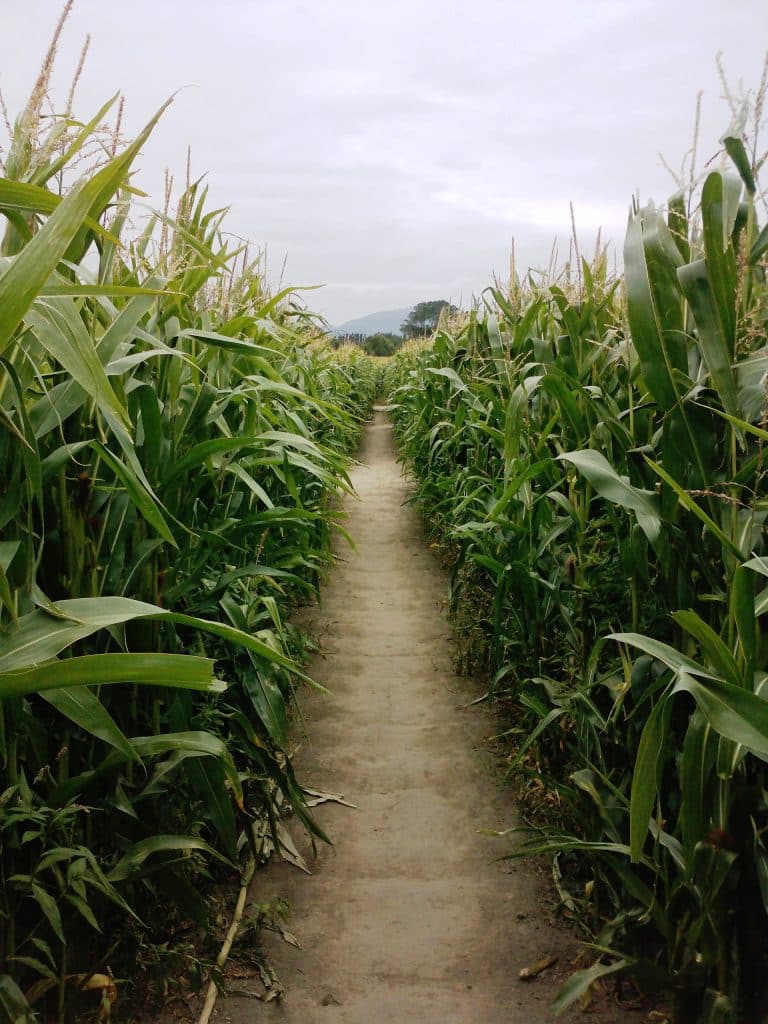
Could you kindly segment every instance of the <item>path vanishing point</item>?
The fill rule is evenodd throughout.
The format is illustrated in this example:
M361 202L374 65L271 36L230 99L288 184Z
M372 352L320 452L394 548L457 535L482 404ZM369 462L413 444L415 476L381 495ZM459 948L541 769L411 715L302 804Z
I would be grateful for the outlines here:
M319 636L322 653L309 667L310 674L331 692L301 701L309 732L296 758L297 775L307 786L344 795L357 809L328 803L316 809L318 820L335 844L307 853L311 877L282 862L256 873L251 897L259 904L279 895L290 901L290 928L302 945L300 951L266 932L267 954L287 992L284 1002L265 1005L235 995L219 1000L214 1020L238 1024L271 1021L287 1024L544 1024L555 1019L549 1006L577 950L571 935L550 923L553 907L541 899L546 887L530 864L495 860L512 848L513 839L484 836L478 830L507 828L515 822L510 793L501 786L484 739L494 731L494 721L483 707L468 705L478 691L453 673L450 628L443 613L446 581L425 541L417 510L407 503L410 487L396 462L391 425L381 409L368 427L352 477L359 499L346 499L346 527L357 545L354 552L338 538L339 561L323 591L321 608L313 610L312 628ZM559 1017L609 1024L642 1020L604 1002L594 1014ZM532 982L520 982L519 970L550 954L560 957L557 965ZM289 821L295 840L300 838L296 821Z

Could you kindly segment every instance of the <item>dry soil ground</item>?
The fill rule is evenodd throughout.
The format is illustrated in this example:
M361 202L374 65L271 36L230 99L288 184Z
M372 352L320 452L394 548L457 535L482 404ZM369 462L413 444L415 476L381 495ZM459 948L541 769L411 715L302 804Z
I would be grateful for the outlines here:
M283 863L257 873L252 897L259 903L279 894L289 900L293 915L290 927L303 946L301 952L268 934L266 950L288 994L280 1006L232 996L218 1002L216 1021L357 1024L537 1024L555 1019L548 1007L577 949L571 935L550 923L552 909L543 880L529 864L496 861L513 842L480 834L481 829L501 829L515 823L510 796L501 786L484 739L495 730L487 710L468 704L478 692L453 673L451 632L442 611L446 582L424 540L418 514L407 502L409 487L396 462L390 425L379 410L366 435L352 479L360 500L347 500L347 528L357 544L355 552L339 542L340 560L323 592L322 606L312 614L323 652L308 669L331 696L313 695L302 703L309 731L296 760L299 777L309 786L344 794L358 809L326 803L316 814L335 845L320 848L310 877ZM605 998L591 1014L568 1018L607 1024L643 1020L644 1016L623 1012ZM531 982L520 982L518 971L547 954L557 954L559 964Z

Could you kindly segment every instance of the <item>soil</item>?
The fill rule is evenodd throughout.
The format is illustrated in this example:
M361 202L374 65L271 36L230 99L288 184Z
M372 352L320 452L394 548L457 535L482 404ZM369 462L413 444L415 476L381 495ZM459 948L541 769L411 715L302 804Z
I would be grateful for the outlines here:
M323 651L308 668L311 675L331 692L301 698L307 729L295 761L299 779L315 789L343 794L357 809L327 802L315 811L334 846L320 845L316 858L291 822L294 837L312 868L311 877L282 862L257 872L251 896L259 904L279 896L291 904L290 928L303 947L299 951L270 932L264 938L268 958L285 988L285 1000L264 1005L235 995L220 999L213 1020L244 1024L253 1020L303 1024L331 1021L335 1024L541 1024L555 1019L549 1005L581 948L566 928L552 922L556 904L536 867L521 861L498 861L513 847L514 837L489 836L481 831L509 829L516 821L509 788L503 786L492 746L486 742L496 726L488 709L470 702L482 691L453 672L453 639L443 611L447 582L425 541L419 516L408 500L410 488L396 461L390 422L378 409L351 475L360 500L348 499L346 527L357 545L353 552L340 538L337 549L339 560L311 617ZM646 1020L645 1013L621 1009L607 990L598 996L591 1009L559 1018L608 1024ZM519 971L550 955L559 959L533 981L520 981Z

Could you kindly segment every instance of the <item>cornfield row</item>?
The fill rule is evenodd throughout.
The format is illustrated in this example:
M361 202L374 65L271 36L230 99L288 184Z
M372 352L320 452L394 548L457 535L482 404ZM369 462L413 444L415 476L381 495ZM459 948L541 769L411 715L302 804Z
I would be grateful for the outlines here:
M208 210L203 184L188 181L174 213L156 213L139 231L131 165L161 114L123 150L103 128L111 102L86 123L66 115L41 122L44 79L14 129L0 182L0 479L0 1017L10 1021L33 1020L35 1008L58 1020L70 1019L88 987L103 990L105 1021L113 993L104 981L106 968L142 960L163 975L173 968L175 924L209 919L200 884L282 847L281 810L286 807L318 835L285 749L288 707L301 673L302 637L285 620L286 610L311 596L331 558L329 541L338 519L334 499L350 488L345 468L372 400L376 373L360 353L330 351L289 293L267 294L261 262L225 235L222 210ZM65 182L94 156L99 166L69 189Z
M483 308L458 328L438 331L432 344L407 347L388 369L388 385L402 456L417 478L417 495L450 559L453 602L466 664L489 673L489 691L508 715L509 762L523 786L528 829L511 854L549 853L564 907L594 946L594 964L568 981L557 1004L565 1007L599 978L622 971L644 990L672 990L676 1022L757 1020L764 986L768 897L768 701L766 474L768 347L767 228L759 226L756 168L737 122L723 139L731 169L708 173L698 196L675 195L663 211L649 205L632 213L625 238L623 280L610 277L604 252L554 284L534 278L483 293Z

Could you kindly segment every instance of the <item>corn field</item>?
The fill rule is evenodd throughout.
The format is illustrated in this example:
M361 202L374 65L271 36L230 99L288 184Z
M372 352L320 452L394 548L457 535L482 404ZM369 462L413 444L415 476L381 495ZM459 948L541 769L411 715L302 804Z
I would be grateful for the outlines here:
M591 944L593 965L575 974L560 992L559 1009L580 998L595 980L621 971L645 991L672 990L676 1022L762 1020L768 900L768 702L767 582L768 296L766 281L767 226L761 226L757 158L745 148L743 118L732 125L723 140L729 166L707 173L700 190L676 194L662 211L651 204L632 212L625 237L623 278L610 275L604 250L552 283L533 276L489 289L463 324L438 331L432 343L406 347L388 369L388 389L403 459L416 478L417 496L451 565L451 595L465 666L489 674L489 693L504 715L509 767L522 791L526 827L508 854L549 854L564 909Z
M162 996L171 976L217 977L188 936L216 931L210 893L246 879L274 853L297 857L282 817L291 813L314 839L326 840L290 760L289 725L297 690L315 685L302 667L311 642L290 619L297 607L317 597L343 523L338 500L352 491L347 469L376 396L385 391L403 461L450 573L450 599L462 668L487 678L507 772L520 797L524 825L497 837L499 857L547 859L564 914L585 941L591 957L562 987L555 1010L576 1004L601 979L617 975L637 992L670 995L675 1024L734 1024L766 1016L768 883L768 464L768 237L758 151L747 139L745 108L722 137L724 164L659 206L632 206L619 275L600 246L591 262L577 254L561 277L528 276L488 288L469 314L454 313L428 342L409 342L381 369L357 347L336 349L290 289L269 290L263 258L226 230L226 210L210 208L206 186L188 172L176 200L170 179L161 207L147 216L133 167L166 107L129 143L121 139L122 107L115 97L84 122L71 112L42 117L51 66L47 63L2 152L0 186L0 1023L109 1018L119 985Z
M42 80L15 126L0 181L0 695L0 1003L2 1020L65 1019L96 1004L88 989L103 991L101 1019L108 1019L113 991L105 972L111 963L140 966L162 978L184 963L184 943L173 944L174 924L188 919L204 925L210 912L200 893L203 883L234 877L286 841L279 816L286 807L320 837L286 752L287 711L295 688L307 681L298 663L305 643L285 613L313 595L331 559L329 540L338 523L336 498L349 489L346 467L372 400L376 374L359 351L332 352L289 292L268 294L261 259L225 234L224 211L208 209L203 183L188 181L172 214L167 208L138 227L132 164L163 111L126 147L103 127L114 100L84 123L69 114L41 121Z

